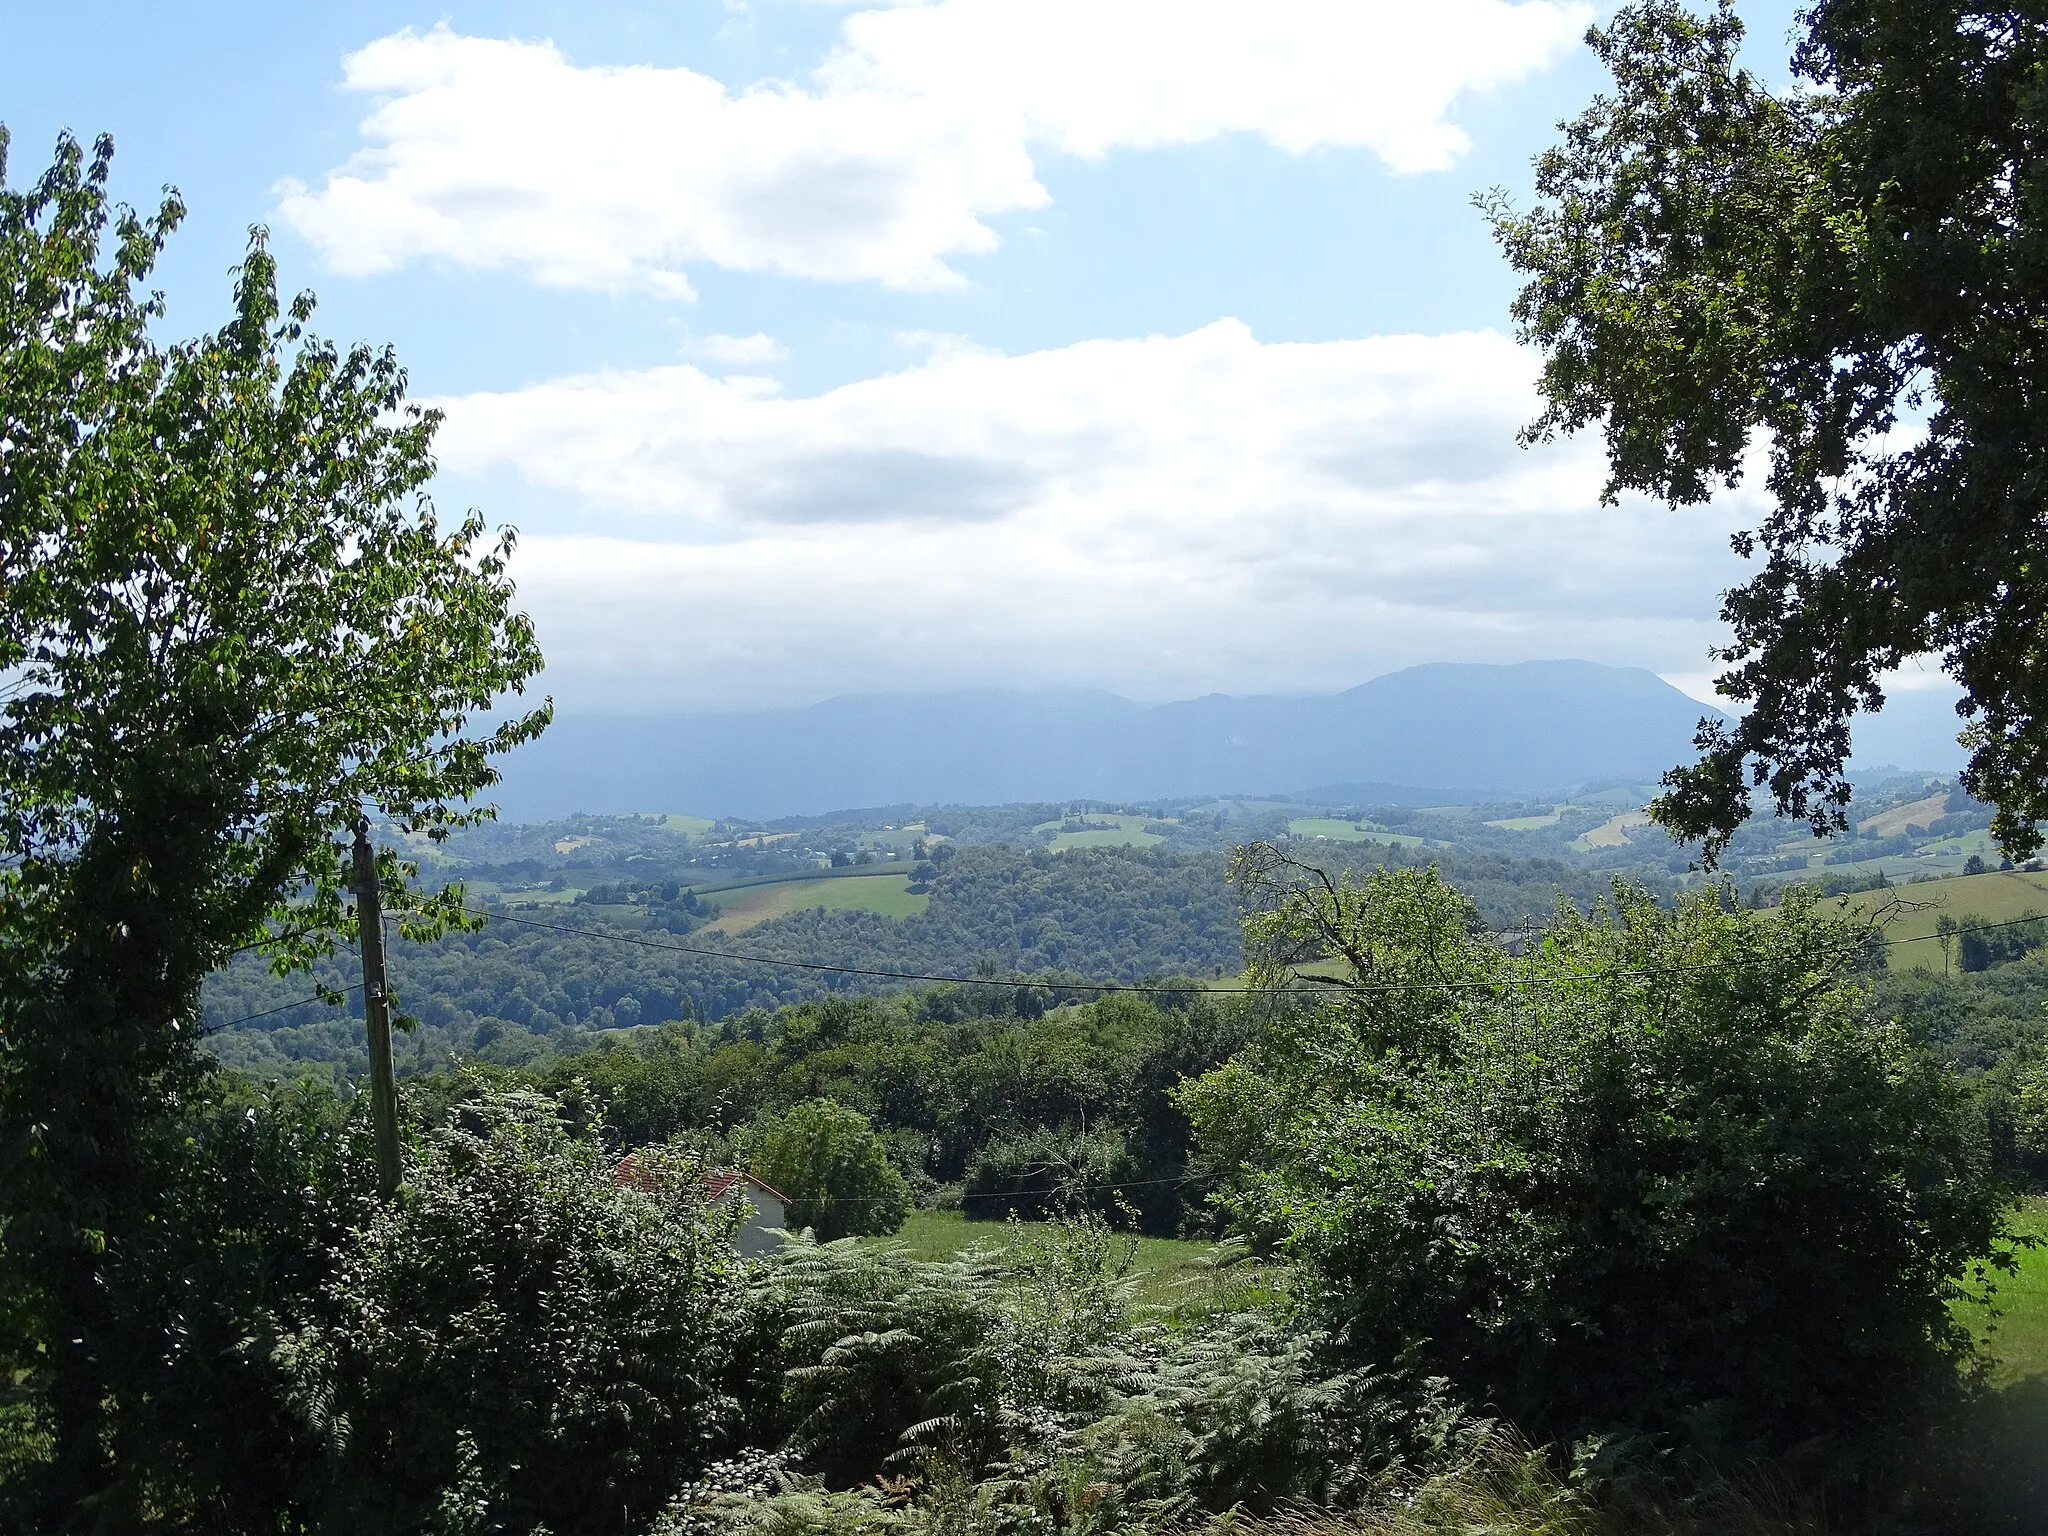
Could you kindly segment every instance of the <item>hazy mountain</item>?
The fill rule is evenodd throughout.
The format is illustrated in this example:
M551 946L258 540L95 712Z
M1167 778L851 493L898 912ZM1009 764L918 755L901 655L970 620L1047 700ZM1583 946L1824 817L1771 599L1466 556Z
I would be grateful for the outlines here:
M1299 697L1216 695L1150 707L1098 691L981 692L839 698L794 710L671 716L566 716L509 764L499 802L514 819L639 809L763 818L859 806L1278 793L1331 784L1372 786L1380 799L1537 795L1599 780L1651 780L1688 755L1696 723L1710 710L1645 670L1556 660L1507 666L1432 664L1395 672L1339 694Z

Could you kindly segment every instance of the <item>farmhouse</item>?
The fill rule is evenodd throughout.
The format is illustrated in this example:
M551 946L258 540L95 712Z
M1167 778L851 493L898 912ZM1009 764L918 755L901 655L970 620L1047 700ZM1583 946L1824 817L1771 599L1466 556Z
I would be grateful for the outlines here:
M774 1251L780 1242L777 1233L787 1227L786 1199L772 1188L750 1174L732 1170L711 1170L701 1177L707 1200L712 1202L745 1200L750 1208L745 1223L737 1234L737 1246L742 1256L755 1257Z
M707 1204L744 1202L747 1209L744 1223L736 1235L736 1244L742 1256L755 1257L774 1251L780 1240L775 1234L787 1226L785 1197L750 1174L730 1169L704 1171L699 1184ZM642 1189L653 1187L654 1181L638 1162L637 1154L629 1153L615 1164L612 1175L614 1182Z

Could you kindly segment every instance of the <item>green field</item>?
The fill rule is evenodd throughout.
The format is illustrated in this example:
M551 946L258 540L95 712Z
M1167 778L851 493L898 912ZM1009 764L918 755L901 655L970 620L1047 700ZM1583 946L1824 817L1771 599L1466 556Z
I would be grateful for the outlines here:
M1867 831L1879 836L1897 836L1915 826L1925 828L1946 814L1946 793L1939 793L1919 800L1897 806L1858 823L1858 831Z
M2020 1232L2043 1240L2045 1246L2019 1252L2019 1273L2000 1279L1994 1305L2001 1315L1987 1320L1979 1308L1966 1311L1996 1362L1992 1380L2001 1385L2048 1375L2048 1198L2037 1197L2026 1202L2014 1225Z
M1298 837L1334 841L1379 843L1407 847L1418 847L1424 844L1425 838L1411 834L1399 834L1377 829L1371 824L1332 818L1299 818L1288 822L1288 832Z
M1216 1301L1219 1288L1213 1264L1220 1251L1208 1242L1140 1236L1135 1238L1135 1271L1140 1277L1140 1300L1158 1306ZM871 1239L876 1244L899 1244L916 1258L944 1261L973 1246L1001 1247L1011 1234L1011 1222L971 1221L956 1210L914 1210L902 1230L890 1237ZM1241 1265L1223 1273L1230 1279L1229 1291L1271 1293L1278 1277L1270 1266ZM1027 1232L1043 1229L1040 1223L1019 1222L1014 1226Z
M2048 914L2048 872L1995 871L1973 876L1960 876L1858 893L1843 899L1851 912L1880 918L1890 945L1891 968L1940 970L1944 964L1940 946L1933 938L1939 917L1948 914L1960 920L1970 916L1994 923L2019 918L2031 912Z
M923 914L929 903L929 894L908 892L909 874L849 873L839 878L791 880L707 894L703 899L718 910L713 927L733 936L774 918L813 908L868 911L891 919Z
M1585 852L1595 848L1622 847L1630 841L1629 832L1650 825L1650 818L1640 808L1617 813L1605 823L1574 840L1570 846Z
M1519 817L1488 821L1484 825L1501 830L1521 832L1546 829L1557 825L1566 807L1560 806L1545 815Z
M533 904L573 904L587 889L582 885L569 885L558 891L544 887L523 888L486 880L470 879L462 881L465 896L473 901L497 897L508 905Z
M1161 819L1153 816L1116 813L1092 813L1065 819L1114 824L1109 829L1058 833L1048 845L1051 851L1058 852L1076 848L1120 846L1145 847L1155 846L1165 840L1158 834L1146 832L1143 828ZM1063 825L1062 820L1038 824L1036 831L1051 831Z
M669 830L694 840L709 832L716 824L713 820L707 818L670 814L663 817L663 825Z

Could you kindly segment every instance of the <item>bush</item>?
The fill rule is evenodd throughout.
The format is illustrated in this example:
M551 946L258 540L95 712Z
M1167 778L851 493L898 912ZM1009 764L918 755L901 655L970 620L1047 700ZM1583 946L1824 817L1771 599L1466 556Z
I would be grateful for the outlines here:
M1974 914L1965 915L1956 920L1955 934L1958 968L1965 972L1980 972L2021 959L2048 943L2048 920L2031 911L2018 920L1995 923Z
M404 1190L361 1230L332 1288L335 1320L306 1332L290 1347L311 1418L328 1432L328 1530L428 1529L459 1504L468 1528L610 1533L649 1518L739 1430L741 1410L724 1381L743 1361L745 1286L727 1215L702 1206L694 1164L642 1153L643 1179L631 1189L614 1183L606 1155L562 1130L552 1102L533 1095L487 1091L455 1127L425 1136Z
M108 1529L187 1530L199 1525L221 1532L297 1529L310 1521L308 1502L321 1482L322 1439L308 1427L287 1361L289 1339L330 1311L324 1293L340 1252L376 1206L367 1131L325 1086L306 1083L264 1091L214 1072L188 1104L160 1170L160 1197L148 1227L109 1256L106 1282L120 1333L104 1341L105 1405L115 1429L108 1439L121 1468L121 1487L102 1503ZM35 1505L57 1444L48 1436L34 1317L0 1313L0 1458L0 1531L57 1529L60 1521ZM0 1244L0 1269L14 1260Z
M2048 1170L2048 1056L2036 1060L2016 1075L2012 1087L2013 1138L2017 1152L2037 1171Z
M1131 1208L1120 1194L1119 1184L1136 1184L1138 1172L1120 1130L1101 1130L1086 1134L1042 1127L992 1141L970 1163L960 1207L970 1219L1000 1220L1012 1217L1033 1220L1090 1213L1103 1217L1119 1216Z
M842 1236L892 1233L901 1227L911 1207L911 1187L892 1162L889 1144L858 1111L820 1098L796 1105L784 1115L765 1115L757 1124L747 1146L750 1172L784 1196L791 1229L808 1228L825 1242Z
M789 1442L806 1463L834 1486L847 1487L897 1468L924 1446L942 1441L953 1455L976 1462L997 1452L1005 1438L994 1270L986 1255L967 1256L949 1264L911 1260L898 1249L797 1240L786 1248L769 1275L769 1293L786 1324L781 1346L788 1373L784 1407L791 1421Z
M1325 1287L1329 1311L1368 1360L1412 1359L1537 1433L1579 1433L1627 1423L1657 1432L1717 1425L1744 1442L1784 1445L1877 1413L1904 1414L1950 1385L1971 1344L1947 1305L2003 1230L2004 1193L1986 1171L1954 1076L1876 1014L1855 968L1863 931L1825 918L1796 890L1776 914L1725 913L1711 892L1670 911L1627 887L1588 918L1565 909L1532 953L1517 959L1473 937L1472 908L1428 870L1376 874L1361 887L1295 886L1276 854L1244 875L1272 909L1251 927L1263 971L1317 948L1356 957L1348 995L1285 1019L1236 1069L1205 1076L1182 1095L1200 1132L1248 1146L1256 1167L1229 1198L1245 1224L1280 1231ZM1259 1085L1257 1116L1242 1112L1247 1083Z

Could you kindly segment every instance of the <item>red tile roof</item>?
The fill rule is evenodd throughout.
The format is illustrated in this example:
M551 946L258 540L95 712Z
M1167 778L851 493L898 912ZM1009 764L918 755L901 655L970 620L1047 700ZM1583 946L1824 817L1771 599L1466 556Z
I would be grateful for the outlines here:
M725 1198L737 1189L750 1185L786 1204L786 1198L754 1176L738 1170L712 1169L702 1172L699 1182L706 1199L714 1202ZM654 1179L641 1167L636 1153L628 1153L615 1164L612 1173L614 1183L644 1190L656 1187Z

